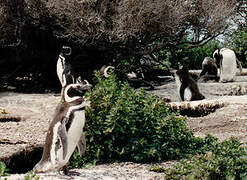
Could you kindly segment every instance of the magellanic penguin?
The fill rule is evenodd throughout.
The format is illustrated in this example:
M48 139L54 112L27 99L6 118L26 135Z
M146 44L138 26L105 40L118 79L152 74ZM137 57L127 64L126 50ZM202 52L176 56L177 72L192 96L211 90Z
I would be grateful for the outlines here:
M71 54L72 50L71 48L67 46L63 46L61 49L61 51L58 58L56 67L57 71L57 75L61 84L63 85L63 80L62 75L63 77L64 72L70 71L70 73L72 73L71 70L72 72L71 66L68 62L67 60L66 62L66 57L67 57ZM73 81L73 82L70 83L74 83L74 80L75 81L73 76L72 75Z
M205 98L200 92L197 84L191 76L189 72L189 71L188 67L184 65L185 66L181 66L179 70L177 70L175 74L175 78L177 86L178 93L181 100L183 101L187 100L188 101L192 101L205 99Z
M101 71L99 71L101 76L107 78L110 76L109 73L110 70L114 70L116 68L112 66L109 66L103 65L100 70Z
M90 102L83 96L86 90L90 89L91 85L86 81L80 83L70 84L66 86L63 92L61 100L56 109L54 117L49 127L47 134L43 151L42 158L39 163L36 164L33 170L37 173L53 171L58 171L62 169L66 165L70 158L76 147L77 146L81 155L85 150L85 140L82 134L85 121L85 107L90 106Z

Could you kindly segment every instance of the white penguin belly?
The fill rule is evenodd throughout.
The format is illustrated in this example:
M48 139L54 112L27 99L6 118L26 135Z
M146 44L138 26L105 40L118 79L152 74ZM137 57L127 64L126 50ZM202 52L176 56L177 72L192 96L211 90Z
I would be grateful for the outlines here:
M237 66L235 54L234 54L231 52L228 53L223 55L222 65L220 77L220 81L223 82L233 81L237 71Z
M64 59L61 58L64 58L59 55L59 58L57 62L57 68L56 66L57 70L57 75L61 84L62 84L62 76L64 68L63 67L63 63Z
M181 100L180 93L181 82L178 76L178 75L175 74L175 80L177 87L177 92L180 100Z
M66 163L67 162L73 153L79 141L83 131L83 129L85 122L85 111L83 110L79 111L74 112L74 118L72 122L67 135L68 141L68 149L65 159Z
M184 100L186 101L190 101L192 96L191 90L188 88L186 88L184 92Z
M63 159L62 157L62 153L60 148L56 153L56 143L58 139L58 129L60 125L61 127L61 123L59 122L55 124L53 128L53 136L51 148L50 154L51 162L53 168L56 167L56 162Z
M192 94L189 88L185 88L184 95L184 100L186 101L190 101L192 96ZM180 100L182 100L180 96L180 89L182 84L178 76L179 75L175 75L175 79L177 87L178 97L179 95Z

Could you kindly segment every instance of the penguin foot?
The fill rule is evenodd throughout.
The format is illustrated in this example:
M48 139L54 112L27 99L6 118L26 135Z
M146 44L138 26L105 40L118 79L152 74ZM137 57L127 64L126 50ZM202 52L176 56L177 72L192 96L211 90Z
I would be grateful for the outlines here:
M70 171L68 169L65 175L70 176L80 176L80 173L75 171Z
M80 176L80 173L79 173L75 171L69 171L66 164L65 166L60 169L62 171L63 175L70 176Z

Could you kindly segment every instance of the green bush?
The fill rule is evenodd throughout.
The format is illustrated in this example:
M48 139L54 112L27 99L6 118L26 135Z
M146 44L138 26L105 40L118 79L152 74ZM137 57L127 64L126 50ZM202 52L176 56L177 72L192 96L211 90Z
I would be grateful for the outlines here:
M167 169L158 167L154 167L150 170L156 171L163 172L165 173L165 179L191 179L189 180L198 179L247 179L247 152L245 148L241 147L241 143L236 139L232 138L231 140L225 141L221 143L215 143L208 146L208 150L206 153L194 156L189 159L183 160L176 165L172 169Z
M5 164L4 163L0 161L0 178L1 176L5 176L8 174L6 172L9 170L7 169Z
M239 32L232 37L230 42L228 46L230 46L230 48L231 48L236 52L238 60L240 60L242 62L242 66L246 66L247 64L247 32L243 31L241 31Z
M87 145L86 154L82 160L75 153L71 161L71 166L76 167L89 163L103 162L124 161L144 162L161 161L167 159L178 159L197 152L203 147L205 143L203 139L194 137L193 134L187 127L185 119L177 118L174 113L171 113L164 102L160 99L152 95L148 97L144 90L139 91L138 93L127 84L116 81L115 75L111 75L111 77L106 79L102 79L97 72L96 76L98 83L88 95L91 101L91 107L86 110L86 124L84 130L86 137Z
M96 77L98 84L87 95L91 102L91 108L86 108L86 123L84 131L86 136L87 146L85 157L81 158L75 152L70 162L70 167L80 167L83 165L93 163L110 163L116 161L151 162L157 162L169 159L176 159L187 158L187 160L183 160L172 169L165 169L158 167L151 168L153 170L165 172L165 179L241 179L247 176L247 157L246 151L236 139L233 139L219 143L217 138L209 135L205 138L198 138L193 136L193 134L187 127L185 119L176 118L176 114L170 112L163 101L153 95L147 96L144 90L137 92L128 86L128 84L117 81L114 74L107 79L102 79L97 72Z
M220 44L218 41L211 41L206 44L202 46L194 47L189 48L190 45L186 44L180 47L175 48L171 49L165 49L160 51L156 53L156 56L165 63L168 64L167 61L170 62L172 68L177 68L178 62L184 62L188 65L190 69L201 69L202 67L202 62L206 56L212 57L214 51L218 48L219 48Z
M216 41L210 41L210 42L202 46L197 47L188 49L189 50L185 50L186 54L184 58L184 59L189 65L190 69L201 69L202 67L202 62L206 56L211 57L213 56L213 52L218 48L219 48L219 43Z

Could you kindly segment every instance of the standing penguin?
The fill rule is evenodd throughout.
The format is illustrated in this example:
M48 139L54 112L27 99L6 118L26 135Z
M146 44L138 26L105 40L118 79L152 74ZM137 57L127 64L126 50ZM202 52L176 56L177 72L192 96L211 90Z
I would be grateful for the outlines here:
M237 58L234 51L230 49L226 48L220 48L222 49L218 49L213 53L213 57L216 61L218 65L219 63L220 69L220 82L229 82L234 81L235 75L236 75L237 67L237 63L239 64L240 72L242 72L242 67L240 62Z
M56 109L54 117L49 127L47 134L44 148L42 158L39 163L35 165L34 170L37 173L57 170L58 171L66 165L70 158L76 147L76 145L79 149L79 153L82 154L85 150L85 139L83 140L84 136L82 136L83 129L85 121L85 107L90 106L90 101L84 98L83 96L86 91L92 87L86 80L84 82L72 84L67 85L64 89L61 100ZM65 78L65 76L62 77Z
M200 93L197 83L194 80L189 73L188 67L186 66L181 66L179 70L177 70L175 74L175 78L177 86L178 93L181 100L183 101L187 100L188 101L201 100L206 98Z
M58 58L57 63L57 67L56 65L57 71L57 75L59 79L59 80L63 87L63 79L62 77L64 73L68 72L72 75L71 73L72 73L72 69L70 64L69 64L67 60L66 62L66 57L67 57L71 54L72 50L71 48L67 46L63 46L61 49L61 51ZM74 83L74 77L72 76L71 77L72 77L72 82L69 83Z

